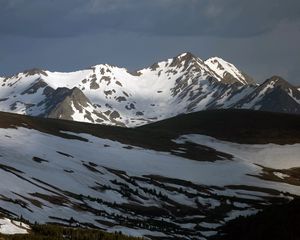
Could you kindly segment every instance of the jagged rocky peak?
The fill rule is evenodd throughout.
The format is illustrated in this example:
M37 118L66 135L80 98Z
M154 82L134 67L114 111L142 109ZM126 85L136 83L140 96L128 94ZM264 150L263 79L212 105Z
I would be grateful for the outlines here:
M191 53L189 52L185 52L173 58L171 63L170 66L171 67L175 67L180 68L184 65L186 69L189 64L197 63L201 62L200 63L204 62L202 60Z
M298 89L287 81L281 77L276 75L266 80L262 85L263 86L271 86L274 88L279 88L288 93L293 99L299 103L300 103L300 93Z
M188 61L196 59L200 59L199 58L195 56L195 55L190 52L185 52L183 53L178 55L176 58L180 59L184 61Z
M183 66L185 66L189 65L189 63L198 61L202 61L191 53L190 52L186 52L175 56L175 57L153 63L149 68L142 69L142 70L138 70L134 72L129 72L133 75L139 76L142 74L143 70L150 69L152 71L156 71L161 68L169 68L167 67L179 69L180 68Z
M291 87L295 87L293 86L288 82L280 76L275 75L265 81L262 85L268 85L270 84L274 86L275 87L284 87L282 88Z
M297 88L281 77L276 75L268 79L260 85L260 88L279 88L289 93L294 95L297 99L300 99L300 94Z
M72 90L65 88L58 88L53 96L53 98L51 102L57 102L57 104L51 107L47 115L51 118L56 118L60 119L73 120L74 109L75 110L80 111L78 112L82 113L86 110L84 108L88 107L91 103L89 99L85 96L81 90L76 87L75 87L71 89Z

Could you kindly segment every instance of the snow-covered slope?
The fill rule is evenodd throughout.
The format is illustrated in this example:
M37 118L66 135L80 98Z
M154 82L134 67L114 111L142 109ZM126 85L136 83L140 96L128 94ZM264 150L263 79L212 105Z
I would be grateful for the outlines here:
M70 123L61 123L45 120L28 119L17 122L18 117L6 117L2 114L0 124L0 208L8 217L21 215L32 223L36 221L40 223L49 222L80 226L98 227L112 232L117 231L132 235L176 239L205 239L209 236L217 233L217 227L238 216L252 214L271 203L285 201L291 198L293 194L300 195L300 186L295 169L299 166L300 144L281 145L272 143L251 145L234 143L198 134L185 134L171 139L170 150L159 151L130 144L127 137L123 143L114 139L116 131L110 131L108 127L99 129L100 135L107 130L109 137L99 137L85 133L77 133L59 129L60 123L68 129ZM77 123L75 129L89 129L89 126ZM118 131L126 131L130 130L132 134L140 129L118 129ZM190 159L191 151L199 153L198 157ZM290 137L285 135L282 139ZM10 224L6 219L5 224ZM151 136L158 132L154 131Z
M30 228L27 224L17 221L6 218L0 218L0 233L5 235L22 234L27 234L30 229Z
M221 79L229 83L234 83L238 81L242 84L253 84L255 83L253 79L248 76L244 73L237 69L233 64L229 63L222 59L218 57L213 57L206 60L205 63L206 64L216 73L217 73L220 78Z
M36 69L29 70L7 78L0 78L0 110L15 113L94 123L132 127L167 118L180 114L209 109L237 107L259 109L266 109L260 105L253 106L252 102L245 103L244 98L248 99L250 94L254 94L258 88L249 77L241 72L233 65L219 58L211 58L204 61L188 52L173 58L153 64L151 67L130 73L127 69L103 64L97 65L85 70L67 73L53 72ZM298 96L288 93L290 100L296 99L300 103ZM289 102L282 102L283 106ZM264 99L264 94L259 96Z

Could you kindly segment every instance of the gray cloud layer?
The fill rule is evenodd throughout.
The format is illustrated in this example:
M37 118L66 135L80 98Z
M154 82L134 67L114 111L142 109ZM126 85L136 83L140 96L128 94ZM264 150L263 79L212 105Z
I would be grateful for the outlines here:
M9 74L30 67L39 67L60 70L71 70L102 62L107 62L131 68L138 68L160 59L173 56L183 51L191 51L204 58L215 54L231 61L260 80L273 74L282 75L292 82L300 85L298 65L300 61L300 51L298 45L300 38L300 1L295 0L184 0L33 0L0 0L0 73Z
M299 20L300 1L294 0L246 0L132 0L9 0L2 0L0 12L0 30L2 34L19 35L38 37L55 37L76 36L82 34L96 34L106 31L117 31L115 30L138 32L157 35L205 35L225 37L247 37L273 30L279 23Z

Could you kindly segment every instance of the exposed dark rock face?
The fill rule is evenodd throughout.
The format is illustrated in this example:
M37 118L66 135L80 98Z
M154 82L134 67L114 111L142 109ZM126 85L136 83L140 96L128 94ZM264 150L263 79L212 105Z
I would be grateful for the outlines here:
M112 91L110 90L106 91L104 91L104 93L106 96L111 95L112 95Z
M27 89L21 93L22 95L27 94L32 94L36 93L39 89L44 88L48 86L49 85L40 78L38 79L37 79L35 83Z
M183 65L184 63L184 69L185 71L188 67L190 63L196 63L196 58L192 53L188 52L187 53L179 55L173 59L172 64L171 62L170 67L172 67L181 68Z
M150 68L153 72L154 71L158 68L159 68L159 67L158 63L154 63Z
M46 104L48 103L48 108L46 114L47 117L52 118L64 119L69 120L73 120L72 115L74 114L74 110L72 106L77 110L82 113L84 111L84 107L89 107L87 106L92 105L88 98L83 94L81 90L75 87L76 88L70 89L72 90L65 88L59 88L53 92L52 96L48 100Z
M10 109L12 110L16 110L18 105L19 104L24 105L26 110L30 109L32 107L36 105L34 104L26 103L19 101L18 101L14 102L14 103L10 105Z
M117 82L115 83L121 87L123 87L123 86L119 81L115 81Z
M102 79L101 77L100 82L105 81L107 85L108 86L111 82L111 78L108 76L102 76Z
M109 118L111 122L118 126L125 127L127 126L123 123L117 120L118 119L122 118L121 117L120 113L116 111L114 111L110 113Z
M125 97L121 96L120 96L115 99L119 102L122 102L127 100Z
M45 76L49 76L48 75L44 70L36 68L32 68L34 69L25 70L23 73L27 75L25 76L32 76L37 74Z
M120 115L117 111L113 111L110 115L111 120L112 119L115 119L120 117Z
M3 102L9 99L10 98L2 98L1 100L0 98L0 102Z
M236 78L231 74L227 72L223 77L223 82L228 84L232 84L236 83Z
M99 112L98 112L94 110L93 113L94 114L100 119L97 120L102 119L104 119L101 121L105 120L108 121L109 120L103 113Z
M99 84L94 81L92 83L91 81L90 88L93 89L98 89L100 87Z
M143 74L139 71L133 71L128 73L132 74L130 75L136 76L140 76Z
M136 116L143 116L144 115L143 112L138 111L137 113L136 111Z
M129 104L124 107L128 110L130 110L135 109L135 105L132 103Z
M90 81L90 89L98 89L100 87L98 83L97 82L97 78L95 74L94 75L93 73L92 78Z

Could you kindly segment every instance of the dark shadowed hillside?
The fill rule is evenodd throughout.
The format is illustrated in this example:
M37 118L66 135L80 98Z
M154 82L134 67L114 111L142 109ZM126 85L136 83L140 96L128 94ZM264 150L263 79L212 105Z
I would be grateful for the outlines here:
M298 240L300 237L300 230L299 226L300 220L300 199L298 198L287 204L270 206L261 212L255 215L247 217L240 217L230 222L222 228L222 237L219 236L211 238L211 240L215 240L219 239L226 240L270 240Z

